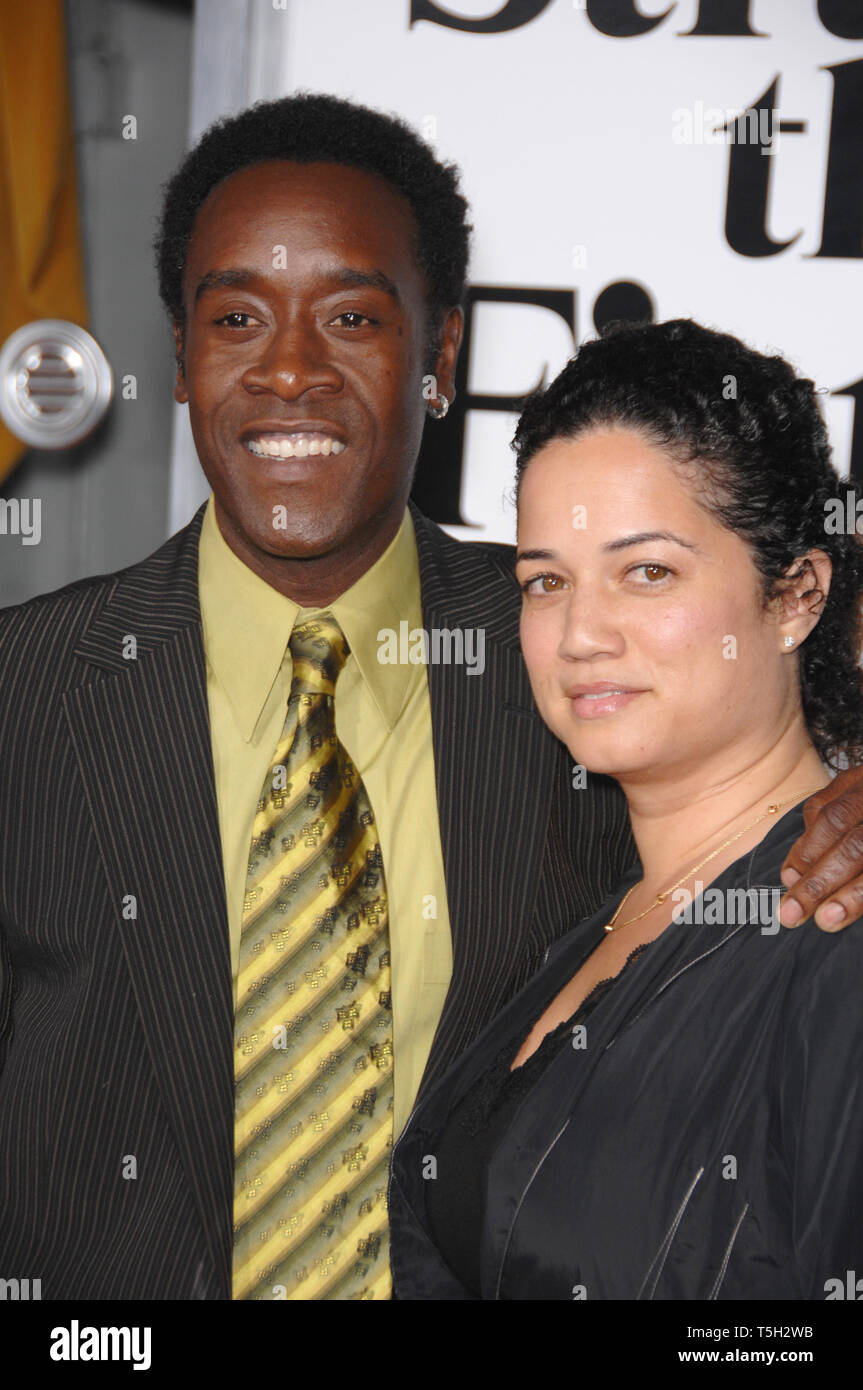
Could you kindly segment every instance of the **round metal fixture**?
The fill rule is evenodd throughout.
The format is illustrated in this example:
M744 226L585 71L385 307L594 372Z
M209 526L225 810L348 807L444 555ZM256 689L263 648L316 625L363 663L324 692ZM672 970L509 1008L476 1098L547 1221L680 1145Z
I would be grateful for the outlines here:
M30 322L14 332L0 350L0 414L7 428L25 443L34 448L48 450L68 448L86 438L102 420L113 395L113 376L110 365L96 340L81 327L69 321L47 319Z

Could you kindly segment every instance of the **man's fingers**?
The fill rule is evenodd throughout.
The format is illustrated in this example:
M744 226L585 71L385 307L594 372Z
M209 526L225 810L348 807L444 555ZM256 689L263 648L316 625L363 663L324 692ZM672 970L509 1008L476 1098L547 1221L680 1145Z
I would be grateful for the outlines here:
M827 902L817 908L814 919L817 926L826 932L835 932L863 917L863 877L860 880L830 897ZM780 902L779 919L783 926L792 927L799 925L806 919L803 908L791 896L785 895Z
M819 806L813 821L809 809L826 793L818 792L804 804L804 817L807 829L791 848L783 864L781 875L783 883L790 887L795 881L786 876L786 870L793 870L801 876L820 870L822 858L826 861L832 858L831 850L839 851L849 836L862 829L863 813L863 793L854 788L839 798L835 797ZM841 883L855 876L858 871L863 870L863 861L857 866L852 860L845 867L845 875L837 880Z
M818 814L825 806L830 804L833 793L832 786L816 792L805 801L802 808L804 817L804 822L808 832L811 829L817 819Z
M863 916L863 826L854 825L832 849L812 866L804 870L789 892L780 901L779 920L783 925L795 927L815 913L816 924L824 930L836 930Z
M832 932L840 930L863 916L863 877L855 884L849 886L816 910L815 922L823 931Z

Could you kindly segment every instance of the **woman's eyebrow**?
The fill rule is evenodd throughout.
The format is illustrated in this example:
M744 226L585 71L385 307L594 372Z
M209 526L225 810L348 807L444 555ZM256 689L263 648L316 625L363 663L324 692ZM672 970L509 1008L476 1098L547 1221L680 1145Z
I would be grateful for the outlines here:
M635 533L606 543L602 548L605 552L615 552L633 546L653 541L669 541L698 553L697 546L672 532L664 530L657 530Z
M701 553L696 545L669 531L662 530L635 533L606 543L602 548L604 552L613 552L651 541L671 541L696 553ZM556 551L538 548L518 552L514 561L516 565L519 561L556 560L560 558Z
M518 552L515 558L515 564L522 560L554 560L559 558L556 552L542 549L531 549Z

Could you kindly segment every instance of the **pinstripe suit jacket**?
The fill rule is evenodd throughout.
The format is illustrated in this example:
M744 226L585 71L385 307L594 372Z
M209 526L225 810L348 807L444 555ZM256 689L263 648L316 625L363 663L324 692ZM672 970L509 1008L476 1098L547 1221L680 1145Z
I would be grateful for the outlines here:
M233 1029L229 942L210 736L196 569L202 511L150 558L116 574L88 579L0 614L0 1278L41 1278L43 1299L229 1299L233 1186ZM519 600L509 546L457 543L410 504L417 534L425 627L484 627L486 667L481 679L454 665L428 666L439 813L454 950L454 974L423 1086L442 1071L540 963L548 944L597 906L635 853L618 787L597 777L582 791L571 790L570 756L536 716L518 645Z

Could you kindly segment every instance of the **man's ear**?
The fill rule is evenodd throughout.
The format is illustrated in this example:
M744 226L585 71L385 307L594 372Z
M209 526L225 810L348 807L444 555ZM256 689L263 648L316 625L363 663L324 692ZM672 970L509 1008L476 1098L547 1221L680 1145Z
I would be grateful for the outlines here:
M447 311L439 336L439 346L433 369L437 384L437 394L445 396L451 405L456 395L455 380L456 363L464 332L464 315L462 309L457 306Z
M779 598L779 618L783 640L786 636L795 638L794 646L798 647L815 627L821 615L829 592L832 575L832 563L828 553L819 549L812 549L795 561L786 573Z
M177 403L188 403L188 397L184 369L184 337L182 324L175 322L173 326L173 333L175 346L176 366L176 373L174 389L174 398Z

